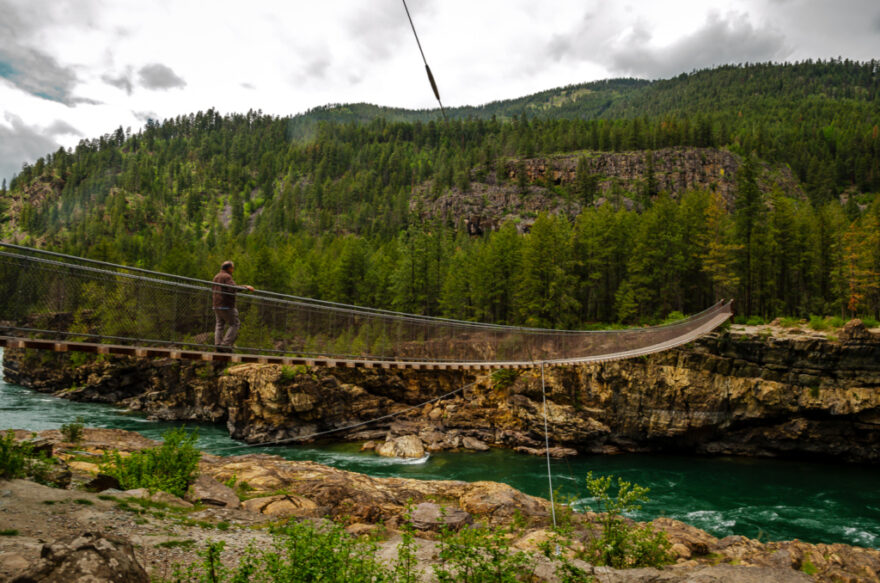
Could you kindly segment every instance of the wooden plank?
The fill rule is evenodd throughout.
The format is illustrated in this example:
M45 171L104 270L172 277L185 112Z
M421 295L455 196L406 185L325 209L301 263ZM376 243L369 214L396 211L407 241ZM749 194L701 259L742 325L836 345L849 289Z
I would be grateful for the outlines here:
M55 352L67 352L69 347L68 348L68 344L64 343L55 343L53 348Z

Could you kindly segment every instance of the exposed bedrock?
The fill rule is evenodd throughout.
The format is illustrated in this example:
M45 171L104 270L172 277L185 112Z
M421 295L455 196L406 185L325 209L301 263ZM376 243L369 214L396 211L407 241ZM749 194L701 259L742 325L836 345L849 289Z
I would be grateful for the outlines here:
M578 452L662 451L818 458L868 462L880 462L880 338L853 324L835 342L814 334L757 334L753 329L738 329L708 336L686 347L651 356L613 363L545 368L551 453L562 455ZM498 374L445 371L386 371L374 369L315 369L248 364L229 367L173 361L93 360L73 367L70 355L6 350L4 361L6 380L75 400L110 402L162 419L225 422L232 436L252 442L319 438L373 441L365 446L386 452L399 449L383 442L408 443L407 451L418 452L415 441L398 438L416 435L426 452L450 449L483 449L488 445L524 448L533 453L544 453L541 369ZM464 390L431 403L426 402L468 385ZM368 424L364 422L397 413L395 417Z

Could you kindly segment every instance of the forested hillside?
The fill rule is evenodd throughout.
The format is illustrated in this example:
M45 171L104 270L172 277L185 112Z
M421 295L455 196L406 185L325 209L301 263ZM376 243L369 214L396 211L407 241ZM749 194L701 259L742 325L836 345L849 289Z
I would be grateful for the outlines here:
M149 123L142 132L117 131L47 156L28 166L0 193L3 239L208 279L225 257L238 261L237 279L263 288L351 303L474 320L574 328L598 322L650 322L676 311L695 312L721 297L735 297L740 315L880 315L880 112L878 63L831 62L723 67L660 81L614 80L554 90L515 100L452 110L447 123L434 111L409 112L365 105L329 106L289 119L252 112L223 116L212 110Z

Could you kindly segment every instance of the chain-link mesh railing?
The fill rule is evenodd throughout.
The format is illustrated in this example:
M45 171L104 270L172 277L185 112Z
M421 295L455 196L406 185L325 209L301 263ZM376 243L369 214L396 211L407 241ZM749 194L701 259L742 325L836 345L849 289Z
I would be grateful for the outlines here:
M706 311L670 325L609 331L563 331L484 324L412 315L308 299L257 290L253 293L237 292L237 304L242 324L236 346L239 353L326 357L388 361L487 363L579 362L637 355L680 344L716 327L730 315L730 304L721 302ZM0 243L0 334L62 340L147 347L164 346L213 352L215 319L212 302L212 282L127 267Z

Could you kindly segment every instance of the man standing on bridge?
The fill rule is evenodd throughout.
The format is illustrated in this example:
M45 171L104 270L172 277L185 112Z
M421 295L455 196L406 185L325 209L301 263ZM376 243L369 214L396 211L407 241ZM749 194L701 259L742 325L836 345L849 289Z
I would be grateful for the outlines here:
M215 333L215 344L217 352L232 352L234 343L239 331L240 323L238 311L235 306L237 290L245 290L253 292L254 288L248 285L238 286L232 276L235 266L232 261L226 261L222 263L220 272L212 279L215 284L212 289L213 301L213 308L216 320Z

